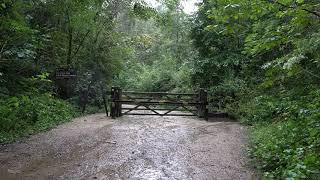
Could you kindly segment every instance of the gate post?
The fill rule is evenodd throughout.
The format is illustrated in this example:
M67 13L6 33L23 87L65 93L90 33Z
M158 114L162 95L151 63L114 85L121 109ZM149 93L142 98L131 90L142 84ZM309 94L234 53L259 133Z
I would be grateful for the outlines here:
M208 94L207 90L204 90L204 98L203 96L204 100L204 116L205 120L208 120Z
M198 100L200 104L199 103L198 110L198 117L201 118L203 117L203 103L202 105L203 97L203 91L202 87L199 91L199 99Z
M122 105L119 101L121 100L122 94L122 89L119 87L112 87L111 90L111 101L112 99L111 108L111 116L114 120L114 118L122 116Z
M116 99L116 89L117 88L113 87L111 89L111 103L110 107L111 111L110 113L112 114L110 114L113 119L117 118L116 117L116 101L115 103Z
M123 103L119 102L117 104L118 108L117 106L117 117L121 117L122 115L122 104ZM122 100L122 90L119 86L117 89L118 90L117 95L117 100Z
M103 103L104 105L105 111L107 118L109 115L108 108L107 104L108 104L106 96L106 93L104 88L101 83L100 86L102 94Z
M205 89L201 88L199 92L199 100L200 104L198 108L198 116L201 118L206 118L204 119L208 120L208 111L207 104L208 106L207 95L207 91Z

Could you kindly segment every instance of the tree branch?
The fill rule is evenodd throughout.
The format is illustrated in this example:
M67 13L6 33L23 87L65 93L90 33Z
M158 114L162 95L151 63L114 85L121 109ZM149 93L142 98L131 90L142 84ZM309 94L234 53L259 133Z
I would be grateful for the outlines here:
M73 56L76 56L83 44L87 37L91 31L91 29L88 29L86 33L81 40L79 46L78 44L77 48L73 54ZM93 20L95 23L101 11L101 8L98 12L97 11L94 17Z
M7 44L8 41L6 40L3 45L0 51L0 62L2 58L2 54L4 50L4 49Z
M73 36L73 29L71 23L70 13L69 10L70 12L69 6L66 11L67 20L68 24L68 49L67 60L67 64L69 67L72 61L72 48L73 42L72 44Z
M286 8L292 9L296 9L298 7L289 6L279 2L276 0L268 0L268 2L274 3ZM320 18L320 13L319 13L315 11L310 10L305 8L300 9L316 16Z
M83 44L86 38L89 34L90 33L90 29L88 29L86 33L81 40L79 45L78 45L76 50L73 54L73 56L76 56Z

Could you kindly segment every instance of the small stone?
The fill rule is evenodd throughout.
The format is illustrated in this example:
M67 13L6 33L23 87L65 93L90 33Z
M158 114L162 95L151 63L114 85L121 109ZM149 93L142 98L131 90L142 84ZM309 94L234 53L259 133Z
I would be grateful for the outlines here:
M111 144L117 144L117 142L106 141L106 143Z
M16 170L8 169L8 173L13 174L18 174L22 172L20 170Z

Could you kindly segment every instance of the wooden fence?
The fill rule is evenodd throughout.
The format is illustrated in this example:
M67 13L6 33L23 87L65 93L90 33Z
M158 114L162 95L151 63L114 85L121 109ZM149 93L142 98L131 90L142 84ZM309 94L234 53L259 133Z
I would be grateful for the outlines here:
M122 89L118 87L112 87L111 92L111 114L112 118L116 118L125 115L147 115L170 116L199 116L197 117L208 119L208 110L207 91L203 89L199 89L199 93L178 93L156 92L144 92L122 91Z

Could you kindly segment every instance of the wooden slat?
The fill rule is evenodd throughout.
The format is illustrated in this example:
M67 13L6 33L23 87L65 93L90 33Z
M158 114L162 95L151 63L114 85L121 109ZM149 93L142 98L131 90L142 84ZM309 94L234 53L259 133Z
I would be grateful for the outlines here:
M128 108L128 111L127 111L123 113L124 115L129 113L130 112L134 110L138 110L136 109L138 108L142 105L137 105L133 108ZM122 107L122 109L123 109L123 108Z
M178 99L172 98L163 97L165 98L160 98L144 97L129 97L125 95L122 98L122 100L156 100L154 99L163 100L170 101L175 100L181 102L195 101L197 100L193 98L193 99L182 98Z
M163 101L138 101L122 100L115 100L115 102L118 102L124 104L137 104L154 105L160 105L167 104L174 105L178 105L191 106L203 104L204 103L198 102L179 102Z
M180 106L194 115L197 116L199 116L195 113L193 113L198 111L195 111L191 110L183 105Z
M155 98L149 97L129 97L125 96L121 98L123 99L121 100L125 100L125 99L129 100L142 99L142 100L147 99L147 100L151 99L151 100Z
M152 108L153 110L164 111L170 110L172 109L166 108ZM189 111L197 112L197 110L193 110L187 109L189 110L181 109L177 109L177 111L186 111L191 112ZM135 109L135 111L138 110L140 111L145 110L149 110L146 108L138 108L140 109ZM134 108L132 108L122 108L122 110L130 110Z
M163 115L158 112L150 108L149 106L145 105L143 106L145 107L149 110L153 112L157 115L161 115L159 116Z
M134 115L149 116L160 116L156 114L146 113L129 113L125 115ZM166 116L194 116L196 115L190 114L169 114Z
M177 110L179 107L180 106L177 106L169 110L163 114L161 115L164 116L172 112L173 111Z
M141 92L127 91L123 91L123 93L124 95L129 94L145 95L176 95L191 96L196 96L199 94L193 93L177 93L161 92Z

